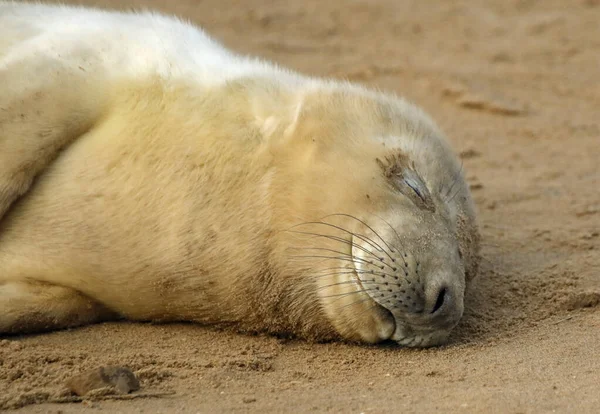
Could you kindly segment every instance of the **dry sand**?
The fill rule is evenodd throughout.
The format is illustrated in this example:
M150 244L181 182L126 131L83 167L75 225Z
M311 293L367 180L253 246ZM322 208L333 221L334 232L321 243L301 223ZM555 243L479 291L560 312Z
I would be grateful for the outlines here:
M160 325L112 323L43 335L0 341L0 408L20 408L18 412L374 412L598 412L600 405L600 4L598 0L495 0L485 1L407 0L353 1L181 0L129 1L91 0L84 3L110 7L145 6L178 14L201 24L232 49L259 55L310 74L347 78L376 87L396 91L425 108L438 121L462 156L478 207L485 246L483 268L470 294L467 313L447 347L414 351L395 347L362 347L346 344L316 344L260 336L250 337L193 325ZM141 379L140 397L129 400L101 400L59 405L64 380L83 370L109 364L128 365Z

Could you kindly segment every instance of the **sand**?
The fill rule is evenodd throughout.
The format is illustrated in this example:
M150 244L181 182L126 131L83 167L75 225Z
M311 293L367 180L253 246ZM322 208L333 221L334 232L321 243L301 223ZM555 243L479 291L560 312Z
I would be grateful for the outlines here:
M0 342L0 407L24 413L173 412L505 412L509 413L598 412L600 401L600 51L600 1L590 0L496 0L482 1L410 0L351 1L183 0L127 1L91 0L84 3L110 7L145 6L178 14L199 23L234 50L259 55L309 74L344 78L400 93L426 109L443 128L462 159L478 207L484 242L482 270L469 294L466 315L447 346L423 351L389 346L364 347L341 343L319 344L261 336L246 336L190 324L163 325L110 323L55 333L5 339ZM79 372L107 365L129 366L141 380L141 390L128 397L99 396L94 400L66 403L64 381Z

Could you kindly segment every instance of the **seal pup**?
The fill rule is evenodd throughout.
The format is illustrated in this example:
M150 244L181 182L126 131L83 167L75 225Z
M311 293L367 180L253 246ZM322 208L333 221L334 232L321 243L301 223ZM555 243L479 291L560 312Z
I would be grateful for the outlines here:
M367 343L392 340L409 347L442 344L462 316L466 283L477 273L479 244L474 207L462 169L440 130L424 112L395 95L375 92L350 83L307 77L260 60L231 53L192 24L154 13L122 13L68 6L0 2L0 334L16 334L51 330L122 318L140 321L189 321L230 326L240 331L291 335L316 340L342 339Z

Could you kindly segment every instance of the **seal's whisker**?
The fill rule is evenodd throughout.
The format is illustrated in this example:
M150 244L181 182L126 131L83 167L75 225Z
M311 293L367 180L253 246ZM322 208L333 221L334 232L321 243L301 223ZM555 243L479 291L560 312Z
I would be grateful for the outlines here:
M360 302L365 302L373 299L371 297L367 292L367 298L356 300L347 305L362 303ZM336 298L332 300L331 299L331 303L335 303L347 297L348 296L344 296L342 297ZM346 306L342 306L340 309L344 307ZM356 293L360 293L362 292L358 292Z
M333 249L317 247L297 247L293 246L288 248L288 249L293 250L318 250L331 252L350 257L355 257L350 253L349 253L338 251ZM355 259L359 259L361 258L357 258Z
M360 263L362 262L358 262L355 258L347 257L335 257L331 256L311 255L296 255L294 256L289 256L290 258L295 259L304 259L308 258L315 259L320 259L318 258L327 259L337 260L348 261L354 263Z
M311 268L307 268L306 271L307 274L317 274L321 272L345 271L354 272L357 270L353 267L349 267L352 265L348 265L347 267L344 266L332 267L316 270Z
M462 190L463 189L459 186L452 197L448 200L447 199L446 203L450 203Z
M323 274L317 274L310 276L313 280L318 280L318 279L330 276L341 275L353 275L357 272L351 271L345 271L343 272L334 272ZM355 279L351 282L356 283Z
M310 232L298 231L290 230L290 232L296 233L300 234L313 235L317 237L322 237L341 242L349 245L354 247L354 246L358 248L366 253L370 254L375 257L379 259L380 258L376 254L371 251L348 240L346 240L340 237Z
M355 258L352 256L347 255L349 256L344 255L340 256L334 256L314 255L291 255L288 257L293 258L315 258L336 259L348 261L355 263L361 263L365 262L365 260L360 258ZM369 262L366 263L370 264Z
M366 293L370 291L375 291L378 289L360 289L362 290L358 290L350 292L341 293L324 296L322 298L342 297L358 294L362 293Z
M351 275L355 274L360 275L387 276L393 277L395 276L383 273L374 273L370 271L346 271L342 272L336 271L337 272L332 272L324 274L315 274L313 277L314 281L323 277L339 275ZM361 278L360 283L375 283L375 280L362 280ZM398 282L380 282L383 284L391 284L400 285ZM355 282L357 281L352 281Z
M336 286L351 284L357 284L357 280L347 280L349 281L340 282L322 286L317 287L316 289L317 291ZM383 286L386 284L383 282L369 282L369 285L378 285Z
M331 267L314 271L310 270L307 272L315 274L317 277L326 276L321 272L332 272L328 275L337 274L349 274L353 273L362 274L372 274L375 276L388 276L397 280L401 278L399 275L387 273L382 271L366 270L357 270L352 267L343 267Z
M362 262L368 264L377 265L370 260L369 260L358 257L348 253L337 251L332 249L315 247L307 247L303 248L299 247L290 247L290 249L299 250L318 250L331 252L350 257L356 260L360 260ZM375 256L378 260L377 262L389 267L390 269L395 270L395 267L385 262L382 258Z
M405 254L399 254L405 266L408 266L404 256L406 254L406 250L404 246L398 233L391 224L381 217L377 215L374 215L383 221L392 230L396 237L404 253Z
M365 270L348 269L344 269L340 271L331 271L325 270L314 272L315 279L317 278L339 274L353 274L370 275L382 277L388 277L392 278L396 280L400 280L401 276L381 271ZM328 273L319 273L321 272L330 272Z
M464 166L464 161L461 160L461 165L456 175L455 176L451 185L444 196L444 203L447 203L451 200L448 200L448 198L451 192L459 178Z
M320 222L317 221L313 222L307 222L297 225L298 226L311 224L328 226L339 230L358 238L362 240L368 244L376 250L381 251L385 251L378 244L366 236L355 233L336 225L330 223L324 222Z
M325 218L333 216L339 216L348 217L353 219L361 223L374 233L381 241L385 244L389 251L393 252L393 250L385 240L370 226L362 220L352 215L343 213L335 213L337 214L333 214L326 216L325 217ZM393 258L382 248L378 245L379 248L384 251L389 258L393 260Z
M372 301L374 306L378 305L377 304L371 297L367 297L344 305L339 307L340 310L345 308L351 306L357 305L368 301Z

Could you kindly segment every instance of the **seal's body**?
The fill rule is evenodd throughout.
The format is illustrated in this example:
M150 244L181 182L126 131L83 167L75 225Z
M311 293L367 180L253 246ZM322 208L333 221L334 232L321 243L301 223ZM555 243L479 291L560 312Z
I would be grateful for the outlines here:
M371 343L391 339L413 347L442 343L462 315L465 280L476 273L478 242L473 206L461 169L439 130L427 116L404 100L349 84L304 77L261 61L232 54L193 26L172 18L149 13L128 14L71 7L0 3L0 333L22 333L67 327L116 318L162 321L184 320L231 325L240 330L289 334L316 339L343 338Z

